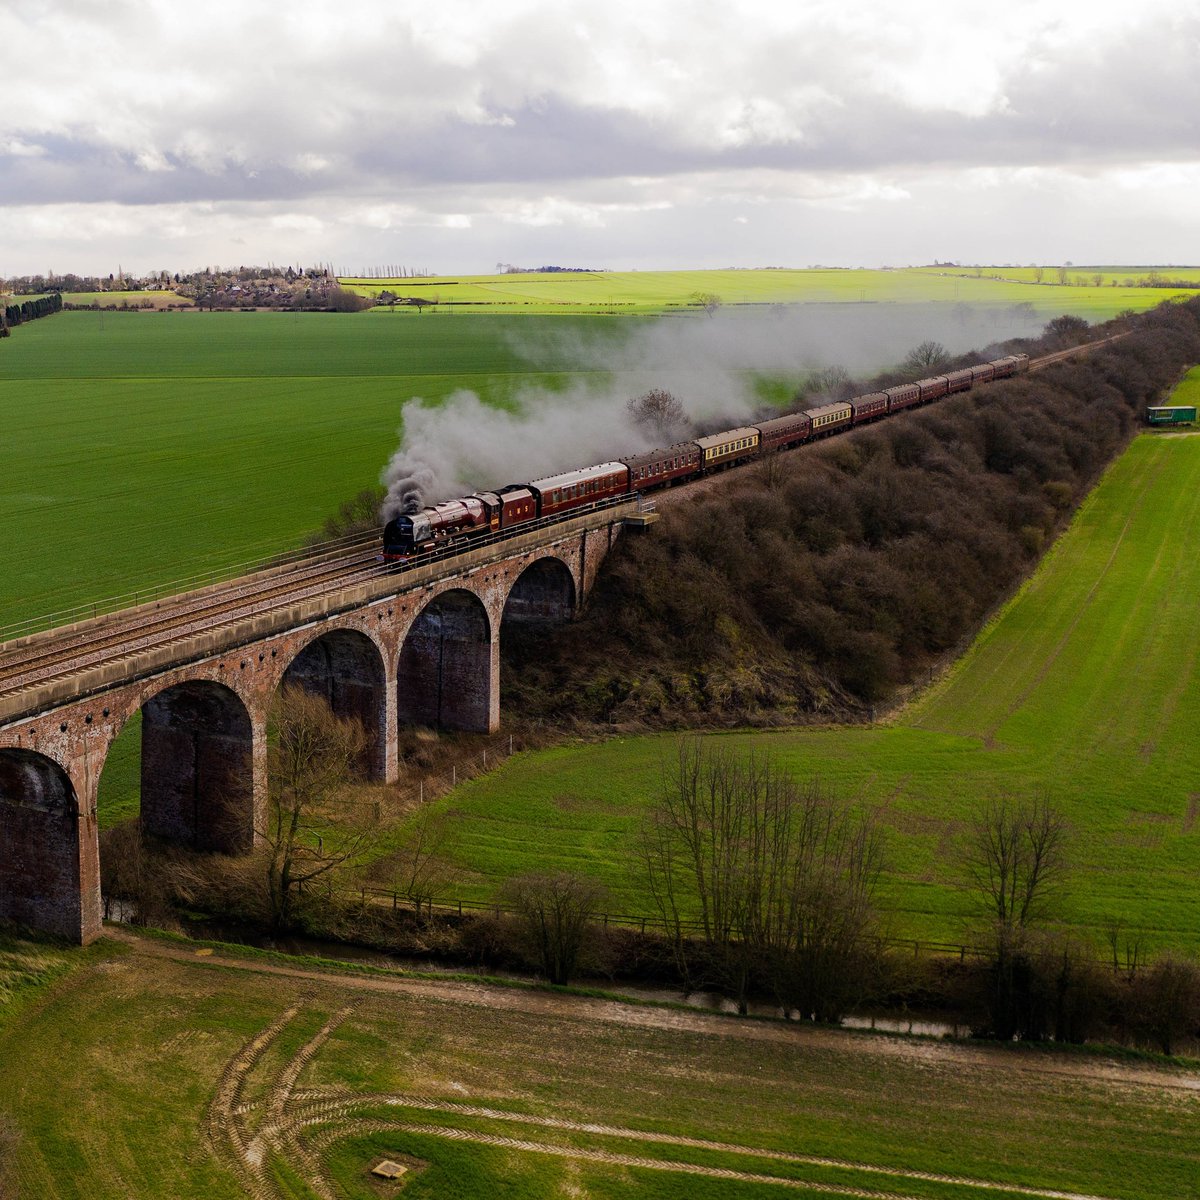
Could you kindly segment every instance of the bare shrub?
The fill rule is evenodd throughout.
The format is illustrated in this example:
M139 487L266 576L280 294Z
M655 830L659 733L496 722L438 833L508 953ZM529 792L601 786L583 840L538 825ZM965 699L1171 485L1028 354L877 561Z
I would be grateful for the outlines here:
M1126 1023L1135 1036L1152 1044L1165 1055L1171 1055L1182 1038L1200 1036L1200 969L1195 962L1171 955L1167 955L1155 961L1148 969L1133 972L1128 983L1126 1001Z
M529 874L508 881L502 891L503 901L515 909L518 930L532 961L537 962L552 985L567 985L574 974L585 947L592 919L604 902L606 891L596 881L567 872L550 874Z

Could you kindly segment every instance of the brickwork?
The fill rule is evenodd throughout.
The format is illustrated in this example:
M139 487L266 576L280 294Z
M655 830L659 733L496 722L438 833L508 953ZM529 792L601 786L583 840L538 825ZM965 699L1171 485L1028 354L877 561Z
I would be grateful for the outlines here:
M392 782L398 775L398 728L410 723L493 732L500 719L499 646L505 607L550 615L581 604L621 526L615 521L599 528L549 531L499 560L471 562L471 556L441 564L442 574L422 571L417 581L398 577L396 591L376 584L356 603L313 617L310 606L297 606L295 626L283 629L274 613L267 632L222 646L210 635L197 655L140 672L134 655L125 679L107 670L102 688L70 697L58 682L48 707L0 726L0 916L86 942L100 935L101 911L95 813L99 777L111 744L134 713L143 710L143 816L156 832L198 847L233 850L246 846L264 825L267 791L266 725L271 702L285 678L327 696L335 711L361 717L372 741L365 773ZM561 566L534 566L546 558Z
M148 700L142 708L141 792L143 825L149 834L203 850L246 852L253 846L253 737L250 716L240 698L226 686L192 679L165 689Z

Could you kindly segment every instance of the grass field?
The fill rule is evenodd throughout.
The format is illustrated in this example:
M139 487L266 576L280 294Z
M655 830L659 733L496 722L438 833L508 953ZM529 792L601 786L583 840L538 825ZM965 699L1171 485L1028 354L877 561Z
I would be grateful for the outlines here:
M887 835L889 865L882 898L895 934L955 942L966 933L974 910L955 858L963 825L988 796L1047 794L1071 821L1072 878L1061 918L1101 943L1107 927L1117 922L1151 946L1200 947L1200 907L1195 900L1200 871L1200 748L1195 735L1200 715L1200 626L1194 613L1200 570L1200 437L1145 435L1113 466L1033 577L946 677L889 725L718 736L721 743L770 753L803 777L815 777L838 795L876 808ZM674 750L671 737L635 737L523 755L440 802L455 817L455 858L466 875L459 889L466 897L488 897L498 879L529 870L565 867L600 878L612 889L619 911L651 912L635 851L637 828ZM1192 372L1186 388L1200 387L1200 373Z
M1195 1070L1087 1055L906 1040L730 1018L521 989L370 974L351 975L144 940L74 952L70 973L38 988L31 1002L0 1006L0 1061L13 1068L0 1072L0 1119L17 1132L14 1173L20 1196L48 1200L220 1200L249 1194L286 1200L333 1194L356 1200L399 1194L366 1173L383 1157L410 1168L401 1195L419 1198L671 1197L866 1196L954 1200L1074 1195L1132 1200L1198 1196ZM0 964L46 956L40 948L7 942Z
M1043 285L1034 285L1032 270L985 268L977 278L972 269L940 268L888 270L799 270L551 273L385 280L346 278L341 281L361 293L375 295L385 288L401 296L422 297L435 303L439 312L660 312L696 304L697 293L716 294L725 304L744 305L855 303L964 304L998 307L1028 304L1047 318L1066 312L1101 321L1126 309L1141 310L1152 307L1174 294L1165 290L1127 286L1083 287L1050 286L1056 275L1047 268ZM376 316L416 315L415 310L402 308L373 310ZM1135 268L1120 277L1121 283L1147 274ZM1191 278L1200 289L1200 270L1177 274Z

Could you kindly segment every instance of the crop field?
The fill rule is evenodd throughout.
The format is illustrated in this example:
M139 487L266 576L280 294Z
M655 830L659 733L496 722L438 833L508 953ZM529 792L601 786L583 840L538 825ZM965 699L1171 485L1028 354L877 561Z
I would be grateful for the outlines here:
M678 1197L860 1196L960 1200L970 1197L1140 1200L1195 1196L1200 1159L1194 1136L1200 1104L1194 1068L1090 1055L898 1039L542 991L379 971L331 971L310 962L234 955L227 949L121 937L72 954L67 973L0 1008L0 1060L22 1067L0 1073L0 1117L19 1195L48 1200L219 1200L248 1195L289 1200L330 1194L358 1200L396 1195L415 1198ZM46 957L42 949L10 941L0 946L0 970ZM385 1158L407 1168L402 1187L373 1180L368 1171Z
M865 303L965 304L998 307L1028 304L1047 318L1067 312L1093 320L1104 320L1124 310L1151 308L1174 294L1168 290L1130 286L1078 287L1050 286L1057 276L1047 268L1043 285L1035 285L1032 270L984 268L977 278L973 270L953 268L913 268L892 270L824 269L801 270L537 273L507 275L415 278L389 280L342 278L344 285L373 296L386 289L400 296L424 298L436 306L436 313L477 312L520 313L567 311L594 312L660 312L697 304L697 294L711 294L730 305ZM415 316L416 309L373 309L375 316ZM1135 268L1118 279L1122 284L1147 273ZM1200 269L1186 274L1200 289Z
M1200 577L1200 437L1147 434L1138 438L1105 477L1028 583L983 632L960 663L891 723L874 726L712 736L723 745L770 754L800 776L876 811L886 834L888 865L881 898L894 935L954 942L967 933L975 912L958 862L964 826L988 797L1047 795L1069 818L1072 871L1060 918L1101 945L1108 929L1117 924L1148 947L1200 948L1200 784L1200 670L1200 625L1194 612ZM505 875L563 867L601 879L613 892L613 912L652 912L636 850L637 830L675 751L672 736L645 736L563 747L516 757L491 775L465 785L439 803L455 818L454 859L465 874L458 888L464 898L486 898ZM1200 387L1200 373L1192 372L1186 387Z
M1095 288L1098 275L1101 287L1133 288L1140 291L1147 289L1137 286L1144 281L1156 277L1160 280L1189 284L1193 287L1200 287L1200 267L1098 266L1071 266L1066 269L1066 288ZM1026 284L1039 284L1042 288L1059 287L1060 270L1057 266L1031 267L966 267L947 266L927 269L940 271L953 276L988 279ZM1171 294L1169 288L1164 294Z

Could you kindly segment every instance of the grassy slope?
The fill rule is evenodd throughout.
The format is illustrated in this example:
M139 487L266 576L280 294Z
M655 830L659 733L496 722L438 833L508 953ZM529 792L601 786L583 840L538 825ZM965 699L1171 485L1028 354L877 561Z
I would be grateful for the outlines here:
M479 306L479 311L553 311L569 308L602 311L656 311L693 303L697 292L715 293L727 304L920 302L1004 306L1027 303L1048 317L1068 312L1099 321L1126 309L1144 310L1168 298L1171 292L1127 286L1092 288L1033 285L1030 272L1003 271L1004 278L977 278L965 272L924 269L878 270L817 270L796 270L556 273L387 280L345 279L346 285L370 295L383 290L436 301L440 310L452 312L462 305ZM1191 272L1200 287L1200 272Z
M348 1198L378 1196L364 1173L379 1157L417 1156L429 1165L404 1192L418 1197L673 1196L696 1198L798 1194L790 1190L570 1158L575 1147L808 1180L812 1195L833 1195L821 1183L944 1200L1012 1193L893 1175L887 1169L964 1175L976 1180L1087 1192L1129 1200L1196 1194L1195 1101L1181 1072L1030 1051L915 1043L743 1022L558 1002L535 994L483 989L383 994L336 977L300 979L212 967L184 952L176 962L104 944L82 956L70 978L14 1013L0 1009L0 1061L22 1069L0 1071L0 1109L21 1131L16 1173L21 1195L45 1200L221 1199L245 1194L204 1141L205 1115L224 1064L293 1002L300 1009L250 1075L244 1099L261 1105L292 1058L330 1015L351 1003L354 1009L300 1074L297 1086L484 1106L508 1118L380 1104L368 1111L386 1121L402 1120L557 1145L565 1157L450 1139L432 1132L363 1134L335 1141L327 1161ZM884 1171L870 1174L654 1141L654 1135L679 1135L778 1152L833 1157ZM646 1131L651 1140L526 1124L526 1115ZM286 1162L275 1171L285 1181L297 1178ZM286 1182L280 1196L311 1194Z
M1193 600L1200 586L1200 436L1139 438L1105 478L1034 576L944 681L889 726L723 736L736 745L768 750L804 776L817 776L836 793L877 806L888 833L890 863L884 896L898 934L954 941L964 932L973 909L957 881L955 840L968 816L989 796L1045 791L1070 817L1075 871L1064 917L1099 938L1109 923L1119 919L1157 945L1200 947L1200 908L1193 899L1200 870L1200 750L1193 735L1200 715L1200 630ZM674 746L670 738L644 736L523 756L487 778L468 784L442 802L459 816L455 855L467 874L460 891L484 897L503 875L560 864L604 878L624 911L648 911L634 849L637 825Z

